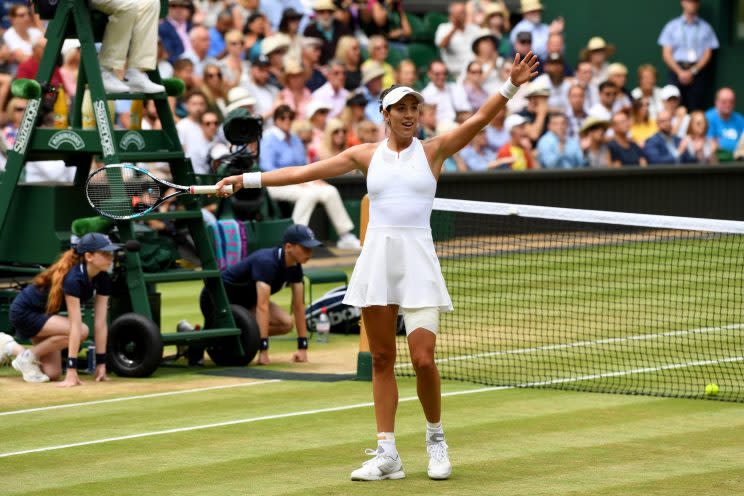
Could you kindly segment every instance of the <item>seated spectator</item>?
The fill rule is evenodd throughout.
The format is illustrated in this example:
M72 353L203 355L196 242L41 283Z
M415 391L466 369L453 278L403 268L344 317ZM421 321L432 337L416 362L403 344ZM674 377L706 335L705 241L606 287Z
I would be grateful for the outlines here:
M584 107L587 111L599 102L599 92L598 85L593 84L593 73L591 64L587 61L582 61L577 64L575 77L576 79L576 83L583 87L585 91L584 93L585 99Z
M192 27L191 18L194 13L194 6L192 0L169 0L168 16L160 24L158 30L158 37L161 41L165 50L167 53L169 62L173 64L182 57L180 56L190 50L191 46L188 34Z
M628 73L627 68L624 64L618 63L613 63L608 66L607 74L608 80L614 84L618 90L618 94L613 105L612 113L614 114L621 111L630 112L632 105L632 100L630 96L630 92L625 88Z
M530 52L534 52L532 37L532 33L525 31L518 32L514 38L513 46L514 52L510 58L512 61L515 54L519 53L521 58L524 59ZM543 63L544 59L538 56L539 64L536 70L540 76L544 72Z
M569 107L566 113L568 124L568 129L567 136L578 139L581 126L588 115L585 104L585 87L579 84L575 84L569 89L568 98Z
M246 19L242 32L244 36L244 50L248 59L253 60L261 54L261 48L263 40L270 35L270 27L265 15L257 11L244 18ZM234 8L233 12L234 14L239 10Z
M313 92L313 99L323 100L329 103L331 107L330 117L338 117L344 109L349 92L345 87L345 67L342 61L334 60L328 64L326 74L327 82L317 90Z
M659 111L663 108L661 96L661 89L656 86L657 78L657 72L654 66L647 64L642 64L638 69L638 78L639 86L630 91L633 99L638 99L642 97L648 98L650 119L655 119Z
M359 19L361 29L368 35L381 35L391 42L398 44L406 43L410 38L412 34L412 28L403 7L403 0L398 0L390 2L382 0L369 0L366 7L361 9Z
M361 66L362 60L360 42L352 36L344 36L339 39L335 55L335 59L340 61L344 64L345 78L345 82L344 86L348 91L352 91L361 86L362 75Z
M718 140L720 150L729 154L727 157L721 158L721 160L730 158L730 154L734 151L738 142L744 134L744 116L735 111L736 97L732 88L724 87L717 91L714 108L705 113L709 126L708 135L713 138Z
M233 29L234 23L232 13L228 10L222 10L216 17L214 25L209 28L210 42L208 51L208 55L210 58L221 59L226 53L226 41L225 36L229 31Z
M559 53L563 57L564 67L564 73L566 77L574 77L574 70L568 63L565 58L565 41L563 33L556 32L549 35L547 43L547 53Z
M460 151L460 156L463 160L468 170L473 171L486 171L492 168L498 168L501 164L496 161L496 154L492 149L487 146L487 142L485 129L482 129L469 144Z
M518 114L526 118L526 124L525 131L529 139L535 144L546 130L548 111L548 101L550 94L550 88L537 81L532 81L524 91L527 99L527 107Z
M294 61L299 64L302 58L302 41L303 37L299 32L301 21L304 17L300 9L296 9L292 7L287 7L282 11L280 20L278 26L278 32L284 34L289 40L289 47L285 59ZM281 4L284 2L276 2Z
M321 39L312 37L304 37L302 40L302 65L307 74L307 80L306 87L312 92L316 90L325 84L327 80L325 75L320 69L320 64L321 50L323 41Z
M612 118L613 139L608 144L612 167L631 166L638 165L642 167L646 167L648 162L642 149L633 141L629 139L630 125L630 120L627 114L623 112L617 112Z
M718 141L708 136L708 122L703 111L694 111L689 115L688 138L688 153L696 158L697 163L712 165L718 163L718 159L716 154L718 147Z
M421 93L424 98L426 103L436 104L437 108L437 122L455 122L456 110L454 104L454 83L447 82L447 69L445 65L442 61L436 60L430 63L428 72L428 76L430 81Z
M535 83L548 87L550 90L550 95L547 102L550 111L563 113L567 111L568 107L568 93L572 84L565 74L565 65L563 57L560 53L556 52L550 53L545 61L545 73L536 79Z
M648 139L644 146L644 151L650 164L669 164L692 163L696 161L696 158L688 152L689 137L681 139L672 133L672 114L663 109L658 115L656 120L659 131Z
M43 32L34 26L29 5L16 3L10 7L9 12L11 27L4 32L2 36L5 45L10 52L10 56L9 60L14 67L25 60L32 55L34 43L44 37Z
M16 78L22 78L35 79L38 71L40 62L44 52L47 42L46 38L42 37L33 41L33 46L31 56L22 61L18 66L16 74L15 73ZM52 77L51 84L56 87L62 86L63 80L59 68L55 67Z
M309 120L299 120L295 119L292 123L290 131L293 134L297 135L300 140L303 144L305 148L305 153L308 154L309 152L309 147L312 141L313 135L313 127Z
M608 121L593 116L589 116L584 122L580 130L581 141L580 141L587 165L592 168L608 168L611 164L610 154L608 146L605 142L605 133L609 125Z
M201 117L207 110L207 99L203 92L195 90L188 94L184 97L187 115L176 124L179 139L183 147L186 157L190 158L194 167L194 173L203 174L210 172L201 165L206 163L207 141L204 135L201 124Z
M449 22L443 23L438 26L435 35L435 43L440 51L441 58L448 71L456 80L465 69L467 62L470 58L471 45L480 30L476 24L466 24L466 10L464 2L451 2L449 6Z
M309 89L305 86L307 74L300 64L293 59L285 59L284 68L284 75L282 81L284 87L279 94L279 99L293 110L299 119L306 119L306 108L312 99L312 95Z
M268 56L262 54L253 58L248 81L238 86L247 89L256 100L255 107L256 113L262 117L266 123L270 120L276 107L276 102L280 89L269 81L271 81L270 63Z
M195 171L202 171L202 173L209 173L213 172L212 165L212 150L218 146L222 149L225 145L217 140L218 129L220 121L219 116L211 110L208 110L201 115L200 125L206 144L206 146L201 150L196 151L192 150L193 154L191 159L193 167Z
M607 43L602 37L596 36L589 40L588 44L580 53L580 60L589 62L592 69L592 82L595 86L599 86L603 82L607 80L608 63L607 59L613 55L615 51L615 46Z
M473 61L478 62L482 70L482 80L481 84L484 90L490 94L498 90L504 82L500 76L499 69L503 61L497 50L498 39L487 29L482 28L479 34L474 40L471 46L474 57ZM468 75L467 72L459 78L461 83Z
M538 163L535 161L532 149L532 142L527 134L527 126L528 122L526 118L518 114L512 114L505 118L504 126L510 135L510 141L501 147L497 154L497 159L505 159L499 168L509 168L513 170L520 170L533 169L538 167Z
M454 104L457 111L465 111L472 112L484 105L489 96L484 88L482 87L481 82L483 75L483 70L481 64L476 61L471 61L467 66L463 80L459 83L455 83L453 90Z
M417 135L418 139L423 140L430 138L436 135L437 122L436 113L436 104L424 103L419 106L420 110L419 120L418 118L419 128Z
M326 65L333 57L336 51L338 40L345 35L353 35L352 31L344 24L334 17L337 7L333 0L315 0L313 8L315 14L314 21L308 24L303 33L305 37L311 37L320 39L323 43L321 47L320 65Z
M483 20L480 22L473 22L489 30L498 40L496 45L497 51L502 57L511 58L513 51L509 35L511 29L509 12L502 0L493 0L491 3L483 7Z
M365 108L369 102L368 98L362 90L358 90L350 94L345 108L340 117L347 130L347 147L355 146L361 143L357 133L357 127L359 123L366 121L365 114Z
M204 69L207 62L210 39L208 29L203 26L194 26L189 33L189 39L191 43L191 48L182 54L180 58L185 58L192 61L193 65L194 76L200 80L203 78Z
M633 104L631 112L631 127L630 129L631 139L642 147L644 146L647 139L656 133L658 129L656 121L650 118L649 111L649 100L646 96L641 98L633 100Z
M588 110L589 115L599 118L599 119L609 121L609 120L613 114L613 110L619 91L615 84L609 81L604 81L599 86L599 101Z
M313 99L308 105L306 109L306 116L313 126L313 136L312 141L309 147L308 156L308 161L311 162L318 160L318 151L322 145L325 129L331 108L330 104L321 99Z
M405 59L400 61L395 71L395 84L406 86L413 88L418 88L417 79L417 68L414 62L409 59Z
M502 109L494 118L485 129L486 131L487 144L492 150L497 151L510 140L510 133L506 130L504 124L506 116L506 110Z
M369 38L368 48L369 58L362 63L361 68L363 72L367 67L376 65L382 68L384 72L382 83L382 88L387 88L395 84L395 72L391 65L385 61L389 53L388 42L382 35L374 35ZM415 65L414 67L414 83L415 81Z
M687 135L687 130L690 118L686 108L680 105L681 99L681 94L679 89L673 85L667 85L661 89L661 97L664 109L670 112L673 117L673 134L681 138ZM707 128L707 120L706 122L706 130Z
M544 60L547 55L547 40L550 34L555 32L562 33L565 25L563 18L559 17L554 20L548 25L542 22L542 16L543 6L539 0L522 0L521 5L523 19L515 25L511 32L511 43L516 46L517 37L521 33L525 32L530 33L532 40L533 50L540 59Z
M224 81L228 89L247 82L250 77L250 63L244 59L244 36L239 30L230 30L225 35L225 43L226 45L225 54L219 61L223 76Z
M65 92L70 98L74 99L77 88L77 80L80 64L80 44L78 40L74 39L64 41L61 51L63 64L59 67L59 72ZM0 102L4 101L4 96L0 93ZM19 77L16 73L16 77Z
M375 143L380 141L381 135L379 127L372 122L365 120L358 123L356 131L357 135L359 139L360 143Z
M324 160L334 157L348 148L348 138L347 140L348 129L345 123L340 118L334 118L329 120L324 133L324 137L322 145L318 152L319 160Z
M269 61L268 67L269 73L269 84L270 84L282 90L282 86L280 80L282 75L284 60L289 48L289 38L285 35L281 33L276 33L264 39L261 44L261 55L267 57Z
M384 75L384 70L378 66L368 66L363 73L362 80L362 85L360 91L364 94L368 101L365 107L365 118L373 122L378 125L383 125L383 120L382 115L379 109L380 105L380 97L383 91L382 82Z
M288 201L294 203L292 218L295 224L307 225L317 203L322 204L334 228L339 235L339 240L337 244L338 248L360 250L359 241L352 232L354 225L346 211L337 189L324 181L315 181L298 185L292 185L266 188L273 199L280 201ZM261 141L260 167L264 172L289 166L304 165L307 161L304 145L298 137L290 132L294 113L287 105L279 105L273 116L274 126L265 132ZM345 135L342 142L345 144Z
M561 168L566 169L583 167L585 161L578 139L567 137L567 129L568 127L566 115L559 113L551 114L548 125L548 130L539 140L537 144L538 159L542 167L552 169Z
M219 66L215 64L206 64L204 71L204 82L200 89L207 99L207 109L217 114L221 122L226 114L225 109L227 105L227 89L224 84L221 70Z

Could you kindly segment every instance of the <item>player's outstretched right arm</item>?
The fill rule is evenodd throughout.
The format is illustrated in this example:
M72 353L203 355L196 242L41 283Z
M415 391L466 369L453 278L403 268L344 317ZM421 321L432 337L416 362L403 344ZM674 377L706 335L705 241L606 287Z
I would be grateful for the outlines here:
M286 167L266 172L254 172L231 176L222 179L216 184L218 196L230 196L221 189L227 185L233 185L233 193L242 188L257 188L271 186L282 186L307 182L339 176L357 169L362 170L363 161L361 157L370 145L358 145L344 151L333 157L306 165Z

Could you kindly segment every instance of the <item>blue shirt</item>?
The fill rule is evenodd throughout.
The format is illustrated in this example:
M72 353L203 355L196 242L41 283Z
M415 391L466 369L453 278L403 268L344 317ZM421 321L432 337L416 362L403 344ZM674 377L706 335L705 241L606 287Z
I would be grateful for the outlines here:
M105 272L98 273L92 280L88 278L86 263L82 263L72 267L63 280L63 294L76 297L80 299L81 304L87 303L93 297L94 293L105 296L110 296L112 288L112 284L109 274ZM29 311L39 313L45 313L49 292L49 288L40 288L31 283L24 288L12 303L15 311ZM60 311L64 310L66 306L63 298Z
M222 53L225 49L225 42L224 37L215 27L209 28L210 45L207 53L208 57L216 57Z
M744 117L737 112L733 112L729 119L724 121L720 116L715 108L708 110L705 115L709 125L708 130L708 136L718 140L720 149L732 152L734 151L744 131Z
M698 160L686 150L679 156L677 152L677 148L682 140L679 137L666 135L658 131L645 142L643 150L648 160L649 164L664 164L687 163L693 163Z
M658 44L663 47L671 47L673 59L679 62L694 63L701 59L706 49L719 49L719 42L715 33L710 24L697 16L690 24L683 15L668 22L663 29L658 39Z
M261 146L260 160L259 164L262 171L269 171L285 167L292 166L303 165L307 163L306 151L302 142L298 136L289 132L288 137L283 131L276 127L272 127L264 134L260 144Z
M251 281L262 281L271 287L271 294L278 292L287 284L303 282L303 272L300 263L286 268L284 250L281 246L257 250L236 264L222 271L222 277L225 282L236 285L249 283Z
M544 23L534 24L526 19L522 19L512 30L510 34L510 39L512 46L516 46L516 38L518 33L523 32L530 32L532 36L532 41L531 46L534 53L544 60L547 55L547 41L550 33L550 29L548 25Z
M468 145L460 151L460 156L467 166L469 170L478 171L484 171L488 170L488 165L496 159L496 153L491 149L486 146L482 148L479 154L472 146Z
M583 167L585 164L585 159L578 140L574 138L567 138L562 152L559 149L559 138L553 133L548 131L538 140L537 147L540 162L544 168L552 169L561 168L566 169Z

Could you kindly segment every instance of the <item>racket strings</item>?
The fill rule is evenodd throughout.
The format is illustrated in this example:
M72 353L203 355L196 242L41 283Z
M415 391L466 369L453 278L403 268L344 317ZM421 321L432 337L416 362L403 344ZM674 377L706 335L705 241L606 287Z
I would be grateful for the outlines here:
M87 189L87 193L90 203L103 214L113 218L125 218L138 215L148 211L154 207L161 197L162 192L159 184L150 176L131 168L102 168L89 178Z

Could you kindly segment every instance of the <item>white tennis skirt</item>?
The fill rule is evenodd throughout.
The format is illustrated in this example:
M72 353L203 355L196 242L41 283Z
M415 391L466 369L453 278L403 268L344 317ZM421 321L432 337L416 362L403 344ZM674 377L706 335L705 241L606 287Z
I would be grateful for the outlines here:
M358 307L396 304L403 308L413 308L436 307L442 312L453 311L452 302L446 287L437 255L435 251L430 228L400 227L370 227L367 231L362 250L354 268L343 303Z

